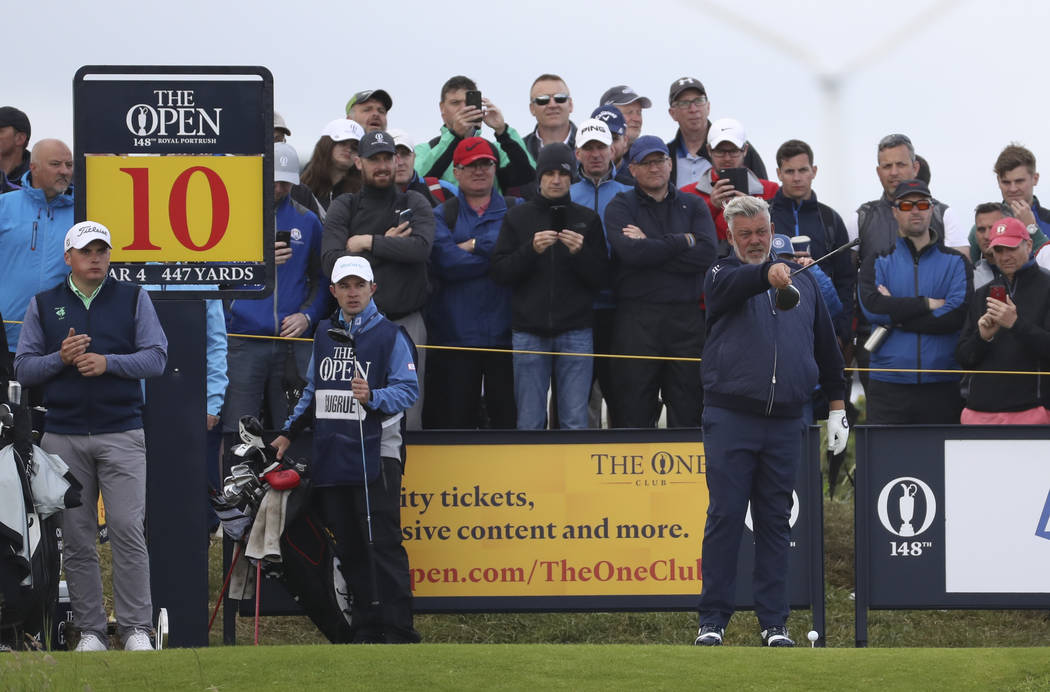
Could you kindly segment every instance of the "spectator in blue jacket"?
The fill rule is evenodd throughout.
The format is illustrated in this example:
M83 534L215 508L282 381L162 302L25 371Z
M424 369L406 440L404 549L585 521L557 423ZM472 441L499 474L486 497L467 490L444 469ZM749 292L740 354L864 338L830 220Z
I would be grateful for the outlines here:
M617 170L613 161L613 135L604 119L590 119L583 122L577 134L576 158L579 162L578 181L571 186L570 193L573 202L594 209L603 220L607 205L615 195L632 188L617 180ZM598 294L594 308L594 353L599 354L611 354L615 309L615 301L612 288L611 273L607 277L607 283ZM601 402L603 398L610 410L614 406L612 372L612 361L608 358L596 358L594 364L595 375L589 407L589 423L592 428L600 427ZM611 256L611 246L606 232L606 252ZM609 413L610 420L616 417Z
M938 242L936 233L930 225L935 203L925 182L913 179L900 182L893 195L893 213L898 225L898 239L892 248L869 256L860 268L858 294L863 312L872 325L880 325L892 330L871 355L871 371L867 397L867 421L871 424L957 424L963 407L959 386L960 375L950 372L926 372L959 370L955 350L973 292L971 267L961 253ZM909 372L897 372L877 369L905 369Z
M4 286L0 293L0 310L8 321L21 321L31 298L36 294L53 286L67 274L62 251L64 235L73 224L73 195L70 187L73 173L72 153L62 141L44 138L33 147L29 171L20 179L21 189L0 195L0 270ZM17 346L21 326L17 324L5 324L9 349Z
M844 405L845 384L842 358L822 295L809 271L790 276L800 266L771 256L772 230L766 202L750 196L737 196L724 209L732 255L714 263L705 280L708 337L702 366L706 401L703 417L703 436L709 501L702 550L703 557L697 645L720 646L737 601L736 569L745 516L750 501L755 536L754 603L763 645L773 647L794 646L786 626L789 609L787 583L792 495L799 467L805 421L802 414L818 382L829 398L831 413L827 427L829 449L837 454L845 450L848 434ZM775 291L794 285L801 296L795 308L783 311L776 306Z
M489 278L490 258L509 205L521 202L515 198L506 199L494 190L496 155L487 141L478 136L461 140L455 149L453 171L459 187L458 194L435 209L435 234L430 263L435 286L426 310L426 324L431 346L510 349L511 343L511 290ZM425 387L428 392L423 409L423 428L466 429L484 428L515 429L517 416L514 395L512 354L475 351L446 350L437 348L429 351Z
M271 338L230 337L228 348L229 384L222 415L223 429L226 434L236 433L239 418L248 415L259 417L265 400L270 416L263 424L271 428L278 428L288 416L289 404L285 395L286 372L298 379L293 384L304 382L311 351L309 340L317 323L325 316L328 298L321 268L321 244L322 228L317 216L290 198L289 191L298 181L298 157L293 147L284 143L274 143L274 177L275 227L278 233L288 232L288 239L275 241L276 277L274 291L267 300L235 300L229 305L228 331L232 334L305 339L297 342Z

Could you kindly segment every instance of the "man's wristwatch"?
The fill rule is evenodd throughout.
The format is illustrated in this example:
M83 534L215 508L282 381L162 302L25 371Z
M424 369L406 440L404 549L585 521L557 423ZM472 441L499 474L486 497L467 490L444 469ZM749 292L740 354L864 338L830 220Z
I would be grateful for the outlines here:
M1033 223L1026 226L1027 231L1030 235L1034 235L1039 232L1040 228L1037 224Z

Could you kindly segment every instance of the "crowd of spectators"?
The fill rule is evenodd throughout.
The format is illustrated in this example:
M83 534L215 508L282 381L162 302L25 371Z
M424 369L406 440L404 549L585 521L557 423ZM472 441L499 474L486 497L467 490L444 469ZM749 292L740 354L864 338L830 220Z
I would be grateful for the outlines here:
M1050 320L1046 298L1050 213L1033 194L1039 177L1033 152L1011 142L990 166L1001 191L969 214L932 196L928 169L907 135L891 133L873 146L880 194L854 209L834 209L816 200L817 159L809 143L792 139L777 148L772 177L739 119L711 116L710 98L702 81L686 75L669 83L666 106L678 129L667 139L646 131L643 114L656 103L627 85L612 85L577 124L570 86L559 75L542 74L528 88L531 122L516 129L468 76L454 75L440 87L440 128L433 137L397 129L394 95L383 88L357 92L324 128L303 165L287 142L293 131L278 113L274 119L277 289L267 301L225 304L229 380L210 378L208 427L232 433L241 414L265 415L269 426L279 429L304 380L309 352L306 343L280 341L281 337L309 338L335 309L326 289L332 266L341 255L364 256L374 267L378 310L405 329L418 348L419 401L407 415L409 429L645 427L698 427L704 404L699 365L705 342L704 277L710 267L729 252L723 211L729 200L746 195L764 198L777 236L774 254L809 263L854 240L858 245L820 264L816 271L846 364L859 366L870 423L1028 422L1046 416L1047 392L1040 373L1050 364ZM0 107L0 304L7 346L0 349L0 378L9 379L21 321L32 296L61 282L68 272L56 250L73 221L72 156L65 142L31 138L30 119L20 109ZM963 374L962 369L1023 371L1025 375ZM820 391L813 394L816 416L822 411ZM272 343L239 336L274 337Z

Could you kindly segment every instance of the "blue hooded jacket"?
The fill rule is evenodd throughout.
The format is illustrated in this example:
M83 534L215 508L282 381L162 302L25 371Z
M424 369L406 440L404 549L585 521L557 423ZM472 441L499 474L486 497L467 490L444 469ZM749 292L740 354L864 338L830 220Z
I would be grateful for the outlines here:
M67 275L69 270L64 261L64 236L73 224L74 213L72 188L48 201L43 190L31 187L31 173L26 173L21 180L22 188L0 195L0 273L4 286L0 293L0 312L5 320L22 321L31 297L55 286ZM21 324L5 324L9 349L17 348Z

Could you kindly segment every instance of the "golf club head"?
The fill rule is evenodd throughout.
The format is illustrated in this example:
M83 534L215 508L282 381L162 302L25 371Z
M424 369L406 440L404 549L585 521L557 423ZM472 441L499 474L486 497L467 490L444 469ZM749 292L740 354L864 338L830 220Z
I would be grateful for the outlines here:
M355 342L354 337L345 329L337 327L332 327L327 330L328 337L334 341L341 344L347 344L352 348Z
M774 302L777 308L783 311L790 310L796 307L800 300L800 293L794 285L789 285L785 288L780 288L776 289Z
M252 416L245 416L240 418L238 425L238 434L243 443L254 447L261 448L264 446L262 439L263 427L259 420Z

